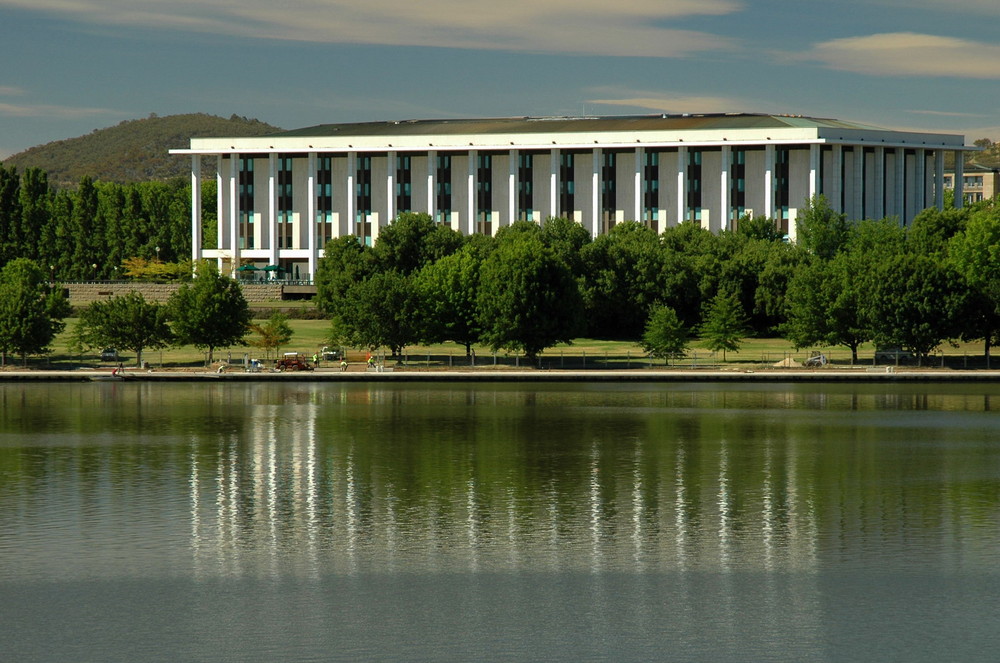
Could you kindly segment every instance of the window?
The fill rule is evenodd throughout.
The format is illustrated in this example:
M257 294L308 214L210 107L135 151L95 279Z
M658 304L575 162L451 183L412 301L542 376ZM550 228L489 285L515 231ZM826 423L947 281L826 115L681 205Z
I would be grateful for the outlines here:
M255 249L254 216L254 208L255 204L254 197L254 159L250 157L239 157L239 193L239 249Z
M648 227L657 230L659 207L659 182L660 176L659 171L660 151L648 150L644 153L643 160L643 222Z
M412 159L411 155L397 155L396 160L396 181L395 179L396 210L397 214L412 211Z
M358 154L357 159L357 167L355 184L356 206L355 234L361 242L367 245L371 245L371 223L370 219L372 212L372 156L367 154Z
M608 232L615 224L617 203L616 196L617 172L617 153L605 150L602 154L601 173L601 208L602 232Z
M688 155L687 180L687 208L686 219L693 221L700 221L702 217L702 193L701 189L702 169L702 150L689 150Z
M574 192L574 153L562 152L560 156L559 189L559 203L560 215L573 220L575 207Z
M734 149L732 152L731 175L731 192L732 218L730 219L735 225L746 212L746 149Z
M533 220L533 190L532 186L533 176L533 154L519 153L518 160L519 158L517 181L517 219L522 220Z
M492 156L488 154L477 154L476 203L477 216L476 223L476 232L482 234L491 234L492 226L491 219L493 206L492 191Z
M775 182L775 204L779 230L783 235L788 235L789 213L789 175L790 149L786 147L776 147L774 174Z
M450 224L450 220L452 208L452 186L451 182L452 160L450 155L438 155L436 164L435 221L446 224Z
M289 156L278 156L277 190L277 222L278 248L293 248L293 225L292 221L293 199L293 159Z
M316 187L316 207L317 239L318 248L322 249L328 241L332 240L333 232L333 197L332 174L332 158L328 156L322 156L317 158Z

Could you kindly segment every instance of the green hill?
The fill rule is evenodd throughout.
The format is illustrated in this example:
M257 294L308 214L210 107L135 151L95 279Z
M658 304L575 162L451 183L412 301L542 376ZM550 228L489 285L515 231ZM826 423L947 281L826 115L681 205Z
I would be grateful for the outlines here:
M188 114L159 117L154 114L144 119L124 121L113 127L96 130L85 136L53 142L32 148L7 158L3 163L6 167L15 166L21 171L29 167L36 167L48 173L50 183L58 187L75 186L85 174L95 179L124 183L168 179L190 173L190 158L168 154L168 149L188 147L190 137L223 136L254 136L280 132L280 128L259 121L234 115L227 119L206 114Z

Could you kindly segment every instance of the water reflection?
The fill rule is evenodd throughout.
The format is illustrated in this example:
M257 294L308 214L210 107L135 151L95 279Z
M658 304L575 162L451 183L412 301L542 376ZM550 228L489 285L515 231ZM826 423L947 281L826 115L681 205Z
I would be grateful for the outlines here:
M880 564L960 568L992 564L1000 472L990 387L844 387L737 386L733 387L565 386L522 389L507 386L223 385L112 385L0 386L0 523L9 534L0 545L0 574L63 574L71 564L97 575L135 574L147 569L204 577L318 577L329 574L510 571L657 572L813 572L822 565ZM777 587L764 601L784 600Z

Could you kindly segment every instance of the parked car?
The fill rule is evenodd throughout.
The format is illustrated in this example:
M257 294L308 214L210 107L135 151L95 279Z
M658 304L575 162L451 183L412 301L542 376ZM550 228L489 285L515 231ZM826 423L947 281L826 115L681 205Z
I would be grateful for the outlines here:
M120 360L119 355L116 349L108 347L110 348L104 348L101 352L101 361L112 362L116 362Z
M336 361L342 359L342 354L340 350L336 348L323 347L321 354L322 359L325 361Z
M898 363L906 363L912 361L916 358L913 353L899 348L894 347L892 348L880 348L876 349L874 357L876 363L887 362L895 364Z
M276 361L275 370L282 371L288 370L292 371L303 370L312 370L313 367L305 356L295 352L285 352L283 356Z

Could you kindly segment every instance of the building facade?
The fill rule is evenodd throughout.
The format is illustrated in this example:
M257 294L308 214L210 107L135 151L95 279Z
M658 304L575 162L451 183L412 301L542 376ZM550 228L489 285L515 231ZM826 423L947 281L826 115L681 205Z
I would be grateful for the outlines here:
M965 164L963 168L963 174L961 178L960 187L962 194L960 204L970 204L993 198L1000 193L1000 168L991 168L975 164ZM944 189L954 189L956 180L954 169L948 169L944 175Z
M225 274L243 265L279 266L288 278L310 280L327 241L350 234L371 245L381 229L402 212L422 212L462 233L493 233L519 219L542 223L549 216L568 216L596 236L626 220L636 220L658 232L688 220L714 231L732 229L743 214L768 216L794 241L796 215L809 198L822 194L850 219L896 217L906 224L925 207L943 204L945 152L952 151L961 164L964 136L891 131L841 121L790 116L741 114L565 118L512 118L465 120L425 120L326 125L253 138L192 138L190 148L170 151L192 156L192 242L194 259L215 259ZM214 156L218 189L218 239L214 246L204 245L201 202L202 161Z

